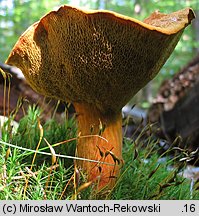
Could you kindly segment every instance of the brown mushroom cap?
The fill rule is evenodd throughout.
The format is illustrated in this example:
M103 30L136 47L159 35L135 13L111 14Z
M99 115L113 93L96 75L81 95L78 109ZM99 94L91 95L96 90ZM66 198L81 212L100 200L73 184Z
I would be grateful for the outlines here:
M61 6L58 11L53 11L46 15L38 22L32 25L20 38L10 54L6 64L15 65L21 69L30 85L39 93L66 101L77 102L85 102L90 104L94 104L102 113L113 112L117 112L145 85L155 76L168 58L175 47L184 29L191 21L194 17L193 11L189 8L167 15L156 12L143 22L111 12L105 11L84 11L68 6Z

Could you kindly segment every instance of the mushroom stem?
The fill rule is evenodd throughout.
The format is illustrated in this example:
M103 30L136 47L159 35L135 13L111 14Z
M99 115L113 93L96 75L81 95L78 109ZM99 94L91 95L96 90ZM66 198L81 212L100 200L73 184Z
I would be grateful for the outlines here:
M75 103L74 106L76 110L77 114L78 125L78 129L80 136L78 140L77 149L77 156L84 158L100 161L102 163L97 163L85 161L77 161L77 165L81 167L88 175L88 179L97 183L98 189L102 189L106 186L111 187L114 183L119 173L120 165L122 158L122 117L121 113L116 114L106 115L102 114L94 105L83 103Z

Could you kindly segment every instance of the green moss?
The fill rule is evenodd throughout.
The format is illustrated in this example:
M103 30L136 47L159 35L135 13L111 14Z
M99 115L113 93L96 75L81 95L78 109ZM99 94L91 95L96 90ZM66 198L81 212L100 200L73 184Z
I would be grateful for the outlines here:
M34 153L14 148L10 148L10 155L9 152L9 147L5 144L10 142L15 145L35 150L38 145L41 133L41 128L39 128L39 124L42 113L40 109L33 106L29 108L27 115L21 119L17 132L11 136L9 131L3 133L0 150L0 199L10 199L14 200L23 199L70 199L75 192L74 188L73 175L74 170L73 161L68 159L56 158L56 162L52 168L51 156L43 156L38 153L32 168L30 167ZM193 199L199 199L198 186L197 181L191 191L191 181L183 177L181 173L186 166L186 162L179 162L180 155L176 155L175 157L171 157L169 153L172 149L170 149L162 154L158 145L158 140L155 140L152 135L147 135L151 127L146 127L138 137L133 140L124 138L123 157L125 162L121 170L121 174L113 190L107 194L102 196L94 192L91 187L86 187L75 197L78 199L115 199L119 200L130 199L166 199L170 200L173 199L177 200L184 199L188 200ZM70 119L65 118L62 123L59 123L53 118L42 125L43 131L42 141L39 149L43 149L42 151L50 152L44 138L52 145L65 140L71 141L53 148L57 154L68 155L74 155L76 140L76 126L74 118ZM86 182L86 178L82 172L78 169L79 184L75 185L78 187ZM10 137L10 140L2 140L6 137Z

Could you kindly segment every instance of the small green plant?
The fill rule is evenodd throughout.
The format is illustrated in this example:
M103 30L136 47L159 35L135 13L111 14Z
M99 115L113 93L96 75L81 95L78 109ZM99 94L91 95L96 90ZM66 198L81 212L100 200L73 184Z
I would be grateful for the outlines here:
M35 106L29 106L28 112L26 116L20 120L18 129L16 134L12 138L12 143L26 148L35 149L39 143L39 148L47 147L47 143L54 144L58 142L70 139L76 137L76 129L75 122L73 118L69 119L64 118L62 123L58 123L54 118L50 119L42 125L41 121L41 117L42 113L41 109ZM57 154L61 154L74 155L76 142L75 140L70 142L58 145L55 149ZM37 158L39 160L49 159L49 156L46 157L42 155L38 155ZM71 164L71 160L67 160L66 162ZM47 148L49 153L51 151ZM41 144L39 142L41 138Z
M150 142L148 142L146 147L144 148L134 142L126 140L125 145L127 145L129 149L124 152L124 159L126 162L123 168L123 172L113 193L112 194L112 198L116 199L120 199L122 196L122 199L141 199L139 200L148 199L189 199L199 197L194 191L194 197L190 190L190 180L184 178L179 172L184 168L185 164L179 164L172 159L168 156L165 156L165 151L162 156L158 153L159 149L157 141L150 140Z

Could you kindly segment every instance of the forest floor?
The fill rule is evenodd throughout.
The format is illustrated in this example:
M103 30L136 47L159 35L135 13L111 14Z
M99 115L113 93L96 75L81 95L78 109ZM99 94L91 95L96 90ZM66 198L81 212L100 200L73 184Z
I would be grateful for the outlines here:
M30 106L27 113L19 122L18 126L13 131L12 122L12 118L8 118L1 129L0 152L0 200L28 200L41 200L46 199L50 200L69 199L111 199L122 200L126 199L130 200L137 199L143 200L156 199L178 200L183 199L199 199L199 183L195 176L186 171L189 167L182 152L174 150L172 146L164 152L157 138L156 140L151 132L151 125L148 124L142 128L139 134L130 138L124 137L123 142L123 158L125 162L121 170L121 173L117 180L115 187L106 194L98 193L93 189L93 185L87 184L86 176L83 172L73 165L74 154L77 137L76 132L76 125L74 116L69 118L65 115L62 122L58 122L54 117L43 123L41 109L35 106ZM78 183L74 181L74 176L78 171L80 176ZM59 156L55 156L55 151Z

